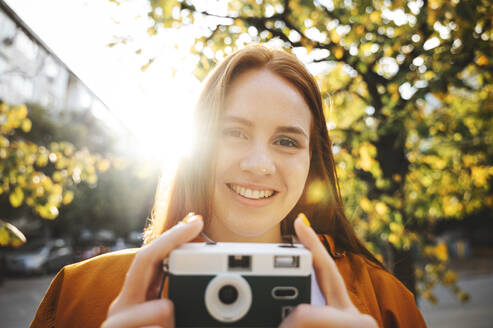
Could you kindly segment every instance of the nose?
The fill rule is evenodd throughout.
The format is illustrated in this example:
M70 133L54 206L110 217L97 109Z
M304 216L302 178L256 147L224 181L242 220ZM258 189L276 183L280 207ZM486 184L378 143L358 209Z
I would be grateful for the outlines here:
M269 151L266 146L260 145L254 145L250 151L245 154L240 163L240 169L244 171L252 173L258 175L271 175L275 173L276 167L274 162Z

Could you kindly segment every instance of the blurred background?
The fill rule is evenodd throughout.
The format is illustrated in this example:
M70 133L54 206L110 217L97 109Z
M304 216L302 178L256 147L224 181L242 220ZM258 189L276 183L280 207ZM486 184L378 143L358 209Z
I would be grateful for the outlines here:
M27 327L51 279L62 266L110 251L141 246L142 230L151 213L158 177L168 178L188 148L190 117L203 80L216 63L235 50L259 42L294 53L316 77L324 98L327 127L331 136L346 212L357 232L384 263L413 292L430 327L490 327L493 285L493 124L493 7L490 1L455 0L451 1L252 0L244 1L75 0L71 1L0 0L0 320L8 327ZM313 189L313 197L325 197Z

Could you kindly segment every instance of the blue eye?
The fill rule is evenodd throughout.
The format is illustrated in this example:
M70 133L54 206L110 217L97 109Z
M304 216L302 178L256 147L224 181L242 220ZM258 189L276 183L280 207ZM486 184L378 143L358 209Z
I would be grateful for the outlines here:
M290 147L298 148L299 147L298 142L290 138L286 137L282 137L282 138L275 142L281 146Z

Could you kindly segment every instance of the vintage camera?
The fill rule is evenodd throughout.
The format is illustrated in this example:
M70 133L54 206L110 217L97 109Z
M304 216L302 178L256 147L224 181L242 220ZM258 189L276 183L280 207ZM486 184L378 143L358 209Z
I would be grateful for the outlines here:
M222 243L209 244L203 243L188 243L172 251L168 260L168 298L174 302L176 327L277 327L285 316L300 303L311 303L312 254L300 244Z

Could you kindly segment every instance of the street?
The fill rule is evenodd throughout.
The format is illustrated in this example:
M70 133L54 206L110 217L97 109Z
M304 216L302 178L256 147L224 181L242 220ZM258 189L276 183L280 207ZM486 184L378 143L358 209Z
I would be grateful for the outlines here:
M437 286L434 291L439 301L435 306L426 301L419 302L420 308L429 327L437 328L442 327L449 327L488 328L493 326L493 273L488 275L470 276L466 278L459 279L459 286L465 291L469 293L471 297L469 301L463 304L448 290L442 286Z
M37 277L11 278L6 279L0 287L0 328L23 328L28 327L44 294L54 276L53 274L48 276Z
M439 299L439 304L432 305L425 301L419 301L420 308L429 327L438 328L453 328L457 327L480 328L492 327L493 318L493 277L493 273L477 275L467 275L461 278L460 272L459 286L471 294L471 300L463 305L444 287L439 286L435 289L435 293ZM0 288L0 328L23 328L28 327L35 313L37 307L50 283L53 275L48 276L7 279Z

